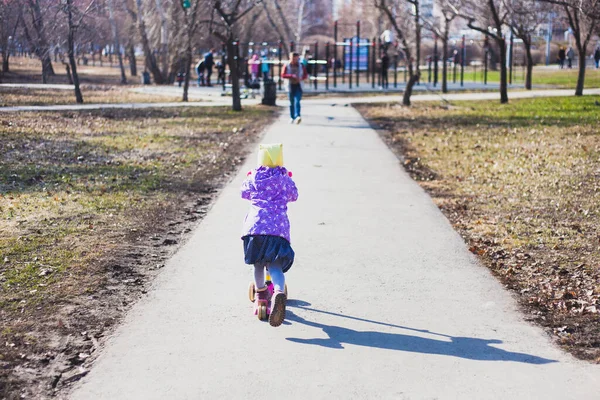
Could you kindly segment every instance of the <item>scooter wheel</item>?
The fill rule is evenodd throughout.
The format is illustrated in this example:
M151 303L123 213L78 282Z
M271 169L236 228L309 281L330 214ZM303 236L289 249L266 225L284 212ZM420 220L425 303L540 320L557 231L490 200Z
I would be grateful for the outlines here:
M287 299L288 297L288 289L287 284L284 284L284 293L286 297Z
M254 303L255 299L256 290L255 283L253 282L249 285L248 294L250 302Z
M267 308L266 304L260 304L258 307L258 311L257 313L258 319L262 321L267 319Z

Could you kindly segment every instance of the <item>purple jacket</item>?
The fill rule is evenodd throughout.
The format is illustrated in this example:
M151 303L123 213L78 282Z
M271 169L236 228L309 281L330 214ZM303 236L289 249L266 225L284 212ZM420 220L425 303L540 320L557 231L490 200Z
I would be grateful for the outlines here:
M262 166L249 172L247 179L242 183L241 194L243 199L250 200L251 206L244 222L243 235L268 235L284 237L290 243L290 225L287 214L287 203L297 200L298 192L290 173L283 167L270 168Z

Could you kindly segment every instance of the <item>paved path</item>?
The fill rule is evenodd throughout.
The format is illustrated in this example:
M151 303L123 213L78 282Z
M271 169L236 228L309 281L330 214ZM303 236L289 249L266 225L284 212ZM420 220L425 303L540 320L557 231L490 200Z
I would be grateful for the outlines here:
M255 153L224 191L189 240L167 264L146 297L135 306L107 344L89 375L82 380L70 398L75 400L128 399L252 399L269 398L300 399L597 399L600 392L600 366L579 362L555 347L542 330L524 321L513 298L470 253L460 237L420 187L403 170L393 154L353 108L305 104L303 125L289 125L285 115L269 129L262 142L284 142L286 165L292 170L300 192L299 201L290 206L293 245L298 258L287 275L290 294L287 323L277 329L255 319L246 293L252 270L244 265L239 229L248 205L238 195L246 171L254 165Z
M26 106L0 107L0 112L45 111L87 110L106 109L132 109L186 107L198 107L231 106L231 97L218 97L211 95L206 101L194 102L136 103L108 104L59 105L45 106ZM402 95L384 95L380 96L370 96L307 98L302 101L302 105L341 105L359 103L369 103L402 102ZM495 92L485 92L483 93L450 93L445 95L440 93L416 94L411 97L411 102L432 101L438 101L445 99L449 101L470 100L499 100L499 94ZM541 97L554 97L573 96L574 91L570 89L554 89L549 90L517 91L509 92L509 99ZM242 105L253 105L260 104L261 98L242 99ZM584 90L584 95L600 95L600 88ZM288 102L279 100L277 104L286 106Z
M49 89L58 90L74 90L74 85L64 84L47 84L25 83L1 83L0 88L6 88L29 89L38 89L45 90Z

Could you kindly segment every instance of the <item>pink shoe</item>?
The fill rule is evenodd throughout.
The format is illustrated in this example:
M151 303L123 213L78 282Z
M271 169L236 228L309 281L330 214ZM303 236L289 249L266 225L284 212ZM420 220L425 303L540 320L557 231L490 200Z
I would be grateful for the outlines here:
M260 289L256 289L255 299L254 306L254 314L257 315L258 319L262 321L267 319L270 312L270 306L269 308L271 296L271 294L266 286Z
M287 298L284 292L276 292L271 301L271 308L269 318L269 324L274 327L280 326L283 322L285 318L286 308L286 302Z

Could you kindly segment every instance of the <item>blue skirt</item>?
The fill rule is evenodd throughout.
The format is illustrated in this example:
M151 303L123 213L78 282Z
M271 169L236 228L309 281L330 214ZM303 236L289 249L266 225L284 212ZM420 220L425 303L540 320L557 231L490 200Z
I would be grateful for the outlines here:
M269 263L267 264L276 263L282 267L283 272L287 272L291 267L294 261L295 254L289 242L284 238L278 236L264 235L247 235L242 238L243 242L245 258L245 264Z

